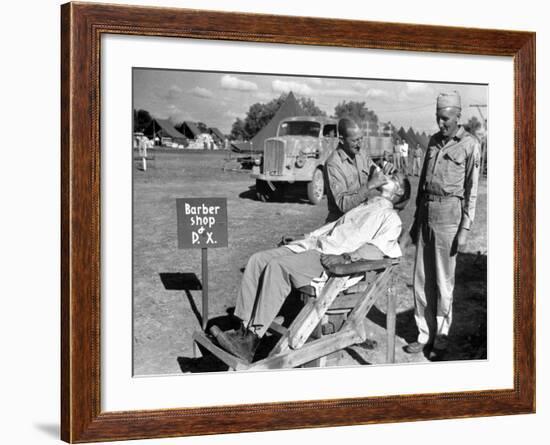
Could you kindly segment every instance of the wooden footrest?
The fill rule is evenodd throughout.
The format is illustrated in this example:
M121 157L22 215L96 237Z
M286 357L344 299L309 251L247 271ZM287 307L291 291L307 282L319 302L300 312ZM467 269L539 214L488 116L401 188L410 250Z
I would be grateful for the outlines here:
M215 356L226 364L231 368L235 370L239 370L248 369L250 366L250 364L231 354L221 348L213 343L211 339L202 331L196 331L193 335L193 340L197 343L205 348Z

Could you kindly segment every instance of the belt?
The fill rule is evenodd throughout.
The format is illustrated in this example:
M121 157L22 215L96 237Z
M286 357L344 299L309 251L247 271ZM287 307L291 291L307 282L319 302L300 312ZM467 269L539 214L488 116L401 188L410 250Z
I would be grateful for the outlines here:
M424 201L435 201L439 202L448 201L452 199L460 199L459 197L450 195L448 196L436 195L427 193L423 193L422 197Z

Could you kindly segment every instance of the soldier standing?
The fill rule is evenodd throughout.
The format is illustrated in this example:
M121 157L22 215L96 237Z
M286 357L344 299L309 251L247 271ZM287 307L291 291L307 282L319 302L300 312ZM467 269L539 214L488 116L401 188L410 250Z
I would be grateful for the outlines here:
M439 94L437 101L436 119L440 130L431 137L422 169L416 202L417 206L413 225L410 234L416 246L413 284L415 305L415 319L419 332L417 341L409 344L405 348L406 352L413 353L425 351L432 360L443 360L448 343L448 335L452 320L452 307L455 278L456 254L465 247L466 241L474 219L477 194L479 170L479 142L459 124L461 113L461 99L457 92Z
M415 176L419 176L421 171L422 165L422 161L423 153L422 149L418 143L413 153L413 158L412 175Z
M387 179L366 153L361 152L362 133L355 122L347 118L341 118L338 123L339 145L331 154L325 163L324 174L325 187L327 191L328 216L326 222L335 221L345 213L371 198L379 195L377 188L386 183ZM383 171L389 175L394 170L392 163L386 163Z
M405 174L409 174L409 146L405 139L403 140L400 147L401 151L401 167L402 169Z
M401 160L401 139L397 138L394 145L393 150L393 161L395 168L400 169L401 169L402 165Z

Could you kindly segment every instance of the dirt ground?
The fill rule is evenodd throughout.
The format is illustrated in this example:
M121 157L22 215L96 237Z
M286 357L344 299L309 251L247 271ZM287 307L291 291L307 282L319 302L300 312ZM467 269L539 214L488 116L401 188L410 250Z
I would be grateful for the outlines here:
M224 171L226 152L197 152L155 153L146 172L134 168L133 272L134 362L134 375L178 374L188 372L222 371L227 369L213 357L195 353L191 335L201 328L201 249L178 250L176 234L176 197L227 197L229 247L209 250L209 319L224 320L233 309L242 269L250 255L257 251L274 247L284 234L306 233L322 225L327 214L326 199L318 206L310 205L299 192L290 194L281 203L262 203L254 199L254 181L246 172ZM449 360L486 359L486 275L487 253L486 220L486 181L481 179L475 224L468 242L467 253L459 254L454 301L454 320L450 334ZM406 251L393 282L397 295L397 334L396 359L397 363L427 360L422 354L408 355L401 350L403 346L417 337L413 315L412 272L414 249ZM385 299L381 299L368 314L367 326L370 338L364 343L328 357L329 366L349 366L383 363L385 359L386 340L385 331ZM405 226L410 225L414 209L414 194L410 206L400 214ZM415 194L418 178L411 178Z

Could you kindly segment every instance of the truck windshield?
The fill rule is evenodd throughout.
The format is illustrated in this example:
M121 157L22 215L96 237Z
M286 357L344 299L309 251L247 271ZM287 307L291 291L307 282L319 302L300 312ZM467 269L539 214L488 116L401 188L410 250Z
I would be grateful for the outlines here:
M321 126L320 123L312 121L289 121L281 123L278 136L286 136L290 135L295 136L306 136L319 137L320 130Z

